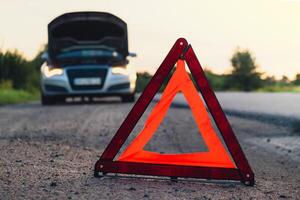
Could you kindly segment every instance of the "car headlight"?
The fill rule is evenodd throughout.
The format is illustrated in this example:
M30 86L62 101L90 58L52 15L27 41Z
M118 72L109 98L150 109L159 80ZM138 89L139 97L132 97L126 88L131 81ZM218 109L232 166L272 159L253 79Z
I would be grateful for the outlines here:
M47 77L58 76L63 75L64 72L62 68L59 68L46 65L43 65L41 69L42 73Z
M113 74L117 74L128 75L129 73L129 72L126 66L115 66L113 67L112 68L112 72Z

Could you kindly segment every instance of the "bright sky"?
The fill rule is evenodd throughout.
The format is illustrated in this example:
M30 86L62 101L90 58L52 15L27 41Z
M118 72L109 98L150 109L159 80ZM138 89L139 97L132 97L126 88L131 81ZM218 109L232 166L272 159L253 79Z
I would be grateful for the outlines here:
M224 1L216 0L188 0L184 1L174 0L166 0L162 1L156 0L122 0L53 0L49 1L37 0L0 0L0 47L6 49L18 49L28 58L32 58L38 51L42 44L47 43L47 24L55 17L66 12L77 11L105 11L115 14L127 22L129 31L129 50L138 54L137 58L131 59L131 63L137 67L138 71L146 71L154 73L177 38L184 37L191 43L201 63L218 73L228 72L230 65L230 58L236 47L247 48L252 51L261 70L279 78L284 74L293 79L295 74L300 72L300 0L228 0Z

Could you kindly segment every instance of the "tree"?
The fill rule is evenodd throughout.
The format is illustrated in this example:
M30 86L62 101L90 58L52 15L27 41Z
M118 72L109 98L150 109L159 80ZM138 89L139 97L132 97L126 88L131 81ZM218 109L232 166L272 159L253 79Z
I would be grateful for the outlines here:
M263 84L263 86L273 86L277 84L277 82L274 76L268 76L266 77L262 80Z
M219 91L226 90L226 89L225 85L226 86L225 82L227 81L228 76L224 74L219 75L206 68L205 70L204 68L204 70L206 77L208 80L210 84L210 86L214 89L212 90Z
M153 77L147 72L141 72L143 73L138 72L137 75L136 88L136 92L142 92L145 88L151 79Z
M28 76L30 73L30 69L28 64L26 60L23 56L22 54L15 50L16 51L8 51L4 52L0 51L0 83L3 82L10 80L12 83L13 88L17 89L21 89L25 87L25 85L28 80Z
M239 90L248 91L254 90L262 86L261 73L257 72L257 66L255 62L255 59L248 50L241 50L237 49L235 53L233 55L231 59L232 68L233 68L228 80L228 87L232 89L235 89Z
M279 79L279 84L282 85L288 85L290 82L287 76L283 75L281 79L280 81Z
M297 75L296 73L296 78L293 82L293 84L298 85L300 85L300 73L298 73Z
M35 91L39 87L40 75L40 67L43 62L41 58L42 53L46 50L47 46L44 45L36 56L33 60L29 61L20 53L16 50L10 51L12 50L4 51L0 50L0 85L11 85L15 89L23 89Z

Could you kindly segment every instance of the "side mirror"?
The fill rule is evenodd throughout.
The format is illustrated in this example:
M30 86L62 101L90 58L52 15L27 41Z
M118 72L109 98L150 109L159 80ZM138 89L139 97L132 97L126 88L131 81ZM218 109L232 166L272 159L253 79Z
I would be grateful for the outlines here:
M44 52L41 56L42 60L47 61L48 61L49 57L48 52Z
M133 57L137 57L137 54L132 52L129 52L128 56Z

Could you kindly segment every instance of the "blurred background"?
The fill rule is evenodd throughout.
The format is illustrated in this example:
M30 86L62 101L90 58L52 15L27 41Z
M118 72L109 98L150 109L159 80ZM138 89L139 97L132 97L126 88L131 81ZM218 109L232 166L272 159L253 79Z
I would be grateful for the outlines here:
M137 91L141 92L158 67L177 38L184 37L192 44L213 88L218 91L243 91L300 92L300 59L299 55L300 49L300 28L299 24L300 14L300 0L262 0L244 1L237 0L219 1L215 0L209 1L140 1L136 0L118 1L113 0L109 1L103 0L74 1L62 0L45 1L33 0L24 1L14 0L8 1L0 0L0 15L0 88L2 97L0 101L6 101L31 100L37 98L39 92L40 68L42 62L41 55L47 45L47 24L57 16L67 12L82 11L99 11L110 12L124 20L128 26L129 50L138 54L137 58L130 59L131 64L135 66L138 72L137 85Z

